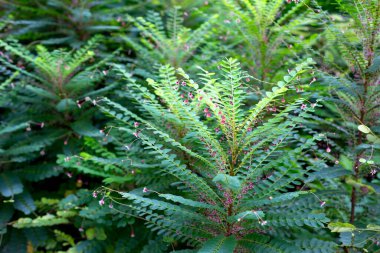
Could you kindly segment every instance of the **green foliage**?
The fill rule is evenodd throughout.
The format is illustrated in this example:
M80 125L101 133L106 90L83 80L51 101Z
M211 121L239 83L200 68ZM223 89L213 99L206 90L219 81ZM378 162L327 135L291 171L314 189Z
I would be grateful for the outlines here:
M292 210L292 202L287 202L288 197L282 197L283 191L304 178L312 168L305 169L300 165L313 164L307 152L314 144L315 137L309 137L300 142L296 139L298 122L311 111L312 107L301 106L305 101L299 98L287 104L279 104L278 97L293 89L293 82L306 74L309 70L311 59L299 65L269 92L262 94L262 99L254 102L248 101L243 80L248 76L240 68L239 63L233 59L227 59L220 63L221 77L214 77L214 73L201 69L199 81L194 81L180 68L176 73L171 66L161 66L158 81L147 79L151 93L127 74L123 72L139 110L143 111L149 118L143 119L128 109L107 99L103 100L101 109L119 122L117 129L135 136L138 143L146 150L149 158L156 163L160 161L159 169L161 175L171 175L174 186L183 190L183 195L157 193L154 186L146 185L143 191L149 194L117 192L124 198L131 202L120 202L108 187L97 191L118 205L131 208L134 214L144 218L148 227L158 233L194 245L202 245L204 240L213 238L215 234L220 236L204 244L203 250L217 252L230 252L237 242L229 236L233 235L240 239L255 233L251 229L264 230L267 225L272 231L277 228L294 230L305 225L314 228L321 227L328 220L324 215L305 208ZM283 143L297 140L293 149L285 149ZM276 113L270 114L264 109L270 106L277 106ZM195 94L188 99L180 97L180 92ZM161 112L165 112L165 118L158 121ZM281 206L282 212L278 213L277 208ZM148 99L142 102L140 97L144 97ZM177 81L178 75L184 79ZM180 207L171 203L181 203ZM182 80L186 86L179 84ZM255 162L250 157L256 157ZM300 159L300 153L304 158Z
M58 166L55 161L57 154L62 153L72 154L77 151L84 142L77 137L86 136L101 137L99 130L91 123L96 114L92 104L96 102L97 96L105 94L116 87L116 83L108 86L104 86L105 75L101 71L109 71L104 67L109 57L91 64L97 57L93 51L100 40L99 36L91 40L79 50L73 51L68 51L61 49L50 52L42 46L35 47L37 55L12 39L5 41L0 40L0 46L7 51L0 59L1 63L14 73L2 86L2 92L0 96L2 115L1 114L0 146L1 158L0 185L1 200L7 207L11 206L25 215L29 215L35 212L39 212L31 194L32 183L44 180L52 180L63 172L63 167ZM28 228L69 223L65 217L56 217L51 214L42 214L40 218L33 219L28 217L19 219L15 224L14 228ZM20 214L16 212L16 220ZM11 241L5 240L5 245Z
M197 252L202 253L206 253L210 252L215 253L229 252L233 252L236 246L236 242L235 238L231 237L230 237L219 236L212 239L205 243L203 247Z
M334 206L346 206L346 208L333 208L328 211L332 219L345 226L335 226L332 231L341 233L340 241L346 248L350 248L354 251L371 246L371 242L376 237L375 232L364 231L360 233L361 244L356 244L355 240L351 238L351 234L356 236L359 232L354 232L356 227L363 227L367 224L378 223L377 212L372 207L378 206L379 182L378 174L379 154L379 148L376 142L379 129L379 109L378 102L379 88L377 62L379 35L378 26L380 22L380 7L377 1L336 1L343 15L337 18L324 13L326 20L330 23L325 33L325 39L328 46L324 50L332 56L338 56L335 60L329 57L323 59L324 72L320 72L320 84L330 88L325 92L320 92L317 96L324 97L326 110L317 112L320 116L314 123L315 129L327 132L328 140L327 147L332 153L331 161L340 164L346 171L340 181L332 181L324 185L323 189L336 189L340 199L334 199ZM321 89L321 86L317 85L316 90Z
M329 1L307 0L232 0L214 1L166 0L162 1L92 0L2 0L0 13L0 252L136 253L249 252L352 253L380 251L379 210L380 175L379 46L380 5L378 0L339 0Z
M120 31L126 24L117 18L128 12L141 8L142 4L137 1L128 1L128 5L125 5L124 1L118 1L110 0L102 1L82 0L78 1L64 0L43 0L33 1L17 0L2 4L5 11L3 16L6 32L11 34L20 40L27 41L39 41L39 43L47 45L61 45L68 44L76 48L84 44L94 34L101 34L108 35L112 32Z
M257 79L265 82L278 81L287 72L283 71L291 66L285 64L290 62L303 52L313 45L316 41L317 36L313 30L306 28L318 25L316 21L316 15L306 8L309 1L305 1L305 4L287 4L286 1L280 0L267 1L263 0L245 0L241 1L229 0L222 0L223 8L227 8L229 12L223 21L228 24L221 27L226 29L228 33L232 33L233 39L233 43L242 45L234 50L239 60L248 66L251 74Z
M208 61L218 53L215 48L209 48L212 44L210 37L217 16L215 14L195 29L187 28L184 24L183 12L177 6L169 11L166 18L162 17L156 12L149 11L146 18L141 17L135 18L131 16L126 17L138 30L140 36L137 41L129 36L122 35L121 37L136 53L139 59L136 63L137 68L133 70L135 73L144 77L150 77L152 74L151 66L159 66L159 64L169 64L175 67L183 67L187 66L191 67L194 60L194 55L197 51L204 56L202 60L197 58L198 61Z

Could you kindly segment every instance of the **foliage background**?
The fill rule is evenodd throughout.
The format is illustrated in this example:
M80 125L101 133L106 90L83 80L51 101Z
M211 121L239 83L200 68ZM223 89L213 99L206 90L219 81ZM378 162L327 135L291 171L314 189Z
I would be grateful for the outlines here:
M0 0L0 252L295 252L380 252L379 191L380 137L380 0L300 0L145 1L123 0L13 0Z

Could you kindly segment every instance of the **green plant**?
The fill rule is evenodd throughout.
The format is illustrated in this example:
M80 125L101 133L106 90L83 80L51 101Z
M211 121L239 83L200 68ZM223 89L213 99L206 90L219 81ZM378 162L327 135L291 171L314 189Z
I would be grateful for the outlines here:
M138 59L133 61L137 67L134 72L145 77L152 77L152 71L149 72L153 65L159 67L160 64L169 64L175 67L191 67L195 57L197 62L208 61L220 51L215 46L212 39L210 39L216 17L216 15L212 16L198 27L195 29L191 29L183 25L184 20L183 12L177 7L170 10L165 18L150 10L146 18L127 16L127 21L131 22L138 29L140 36L137 41L129 36L122 35L121 37L136 52Z
M230 38L232 44L236 45L234 51L238 58L242 63L248 67L251 74L260 81L267 82L275 82L281 79L282 76L286 74L286 68L290 68L294 60L298 60L298 55L305 52L315 43L317 36L313 29L318 25L315 14L307 9L304 4L309 1L303 1L300 3L291 3L281 0L265 1L267 0L245 0L241 1L229 0L223 0L223 7L228 9L229 13L224 17L222 29L226 30L226 37Z
M82 146L82 136L102 137L99 131L92 122L95 117L101 122L93 108L97 98L115 88L119 84L104 85L105 78L109 70L105 65L109 58L93 63L97 56L93 50L100 38L94 38L79 50L69 52L62 49L49 52L42 46L36 46L37 56L13 40L4 41L0 40L0 47L4 48L6 52L1 55L0 62L13 74L0 85L1 124L0 135L0 189L2 206L1 221L1 237L7 230L9 221L23 216L36 214L44 217L46 210L40 210L33 200L40 198L40 194L57 197L53 192L59 188L54 182L63 171L63 167L56 165L56 156L61 153L71 154L77 152ZM9 245L25 245L26 237L30 240L32 235L20 233L10 229L10 234L5 235L1 246L10 251ZM49 186L54 188L51 193L42 186L49 185L49 180L54 183ZM60 179L64 182L73 175L67 170L67 177ZM58 223L64 220L48 216ZM42 188L41 191L29 191L35 187ZM55 224L48 219L49 225ZM14 210L20 210L22 214Z
M148 79L149 90L138 83L127 73L121 69L128 82L130 96L139 104L135 106L145 117L140 117L135 112L104 98L100 108L107 114L119 120L119 124L112 127L136 137L135 145L141 145L145 150L147 163L158 163L155 175L171 179L173 185L160 194L152 184L129 192L103 187L95 191L103 202L113 203L114 207L129 207L131 215L141 217L150 229L168 237L202 248L199 252L245 252L249 249L262 252L300 252L309 248L314 243L326 248L326 252L333 252L335 245L320 238L307 239L297 235L301 230L305 233L313 228L320 228L328 220L323 213L317 210L320 205L324 206L325 202L318 203L314 197L299 197L308 191L293 191L294 187L302 184L308 175L319 169L323 162L314 160L310 154L315 148L315 137L300 138L298 134L299 123L312 111L315 104L309 105L301 96L287 104L280 101L284 94L293 90L295 81L304 82L301 76L309 70L310 60L299 65L259 100L254 102L247 100L247 88L243 81L249 76L241 70L238 62L232 58L221 62L221 77L202 69L197 81L192 80L181 68L176 71L168 65L160 67L159 80ZM128 201L119 200L120 196Z
M109 35L111 32L115 32L127 26L120 18L124 14L142 7L146 3L138 3L138 1L128 1L128 5L124 1L112 0L101 1L87 0L78 0L74 1L68 0L40 0L34 1L22 0L8 1L6 0L1 2L4 9L2 20L7 24L3 36L7 36L11 35L22 41L56 46L68 45L77 48L82 45L95 34Z
M341 16L330 16L325 13L325 18L331 22L326 30L324 38L323 58L320 63L324 71L320 73L319 80L321 85L316 85L315 89L319 96L324 96L325 110L316 112L319 116L313 123L316 128L325 132L328 137L326 151L331 152L331 161L337 163L342 169L340 175L335 175L335 178L341 178L344 183L340 184L334 181L324 185L323 189L334 189L337 197L333 199L336 207L328 210L330 218L338 222L350 222L353 227L363 228L370 224L379 224L378 214L379 198L379 186L378 165L380 161L378 140L375 136L379 134L379 98L380 91L379 80L379 43L380 3L376 1L344 1L336 0L337 5L342 12ZM356 252L364 249L374 251L378 249L376 242L380 236L366 230L354 229L352 231L341 234L340 240L346 253L350 249ZM321 91L327 86L326 94Z

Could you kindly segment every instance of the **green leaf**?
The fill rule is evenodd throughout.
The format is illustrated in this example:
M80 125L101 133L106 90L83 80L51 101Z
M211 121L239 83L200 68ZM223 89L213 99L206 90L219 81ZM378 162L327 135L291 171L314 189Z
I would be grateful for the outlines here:
M380 56L376 56L373 61L372 65L367 69L367 73L374 74L375 74L375 73L380 71Z
M71 99L64 99L60 101L56 106L57 111L62 112L73 111L71 110L76 109L77 106L75 102Z
M343 167L347 170L352 170L353 166L353 161L351 161L348 157L344 155L340 155L339 165L340 163L342 166Z
M91 120L89 119L82 119L79 121L77 121L72 124L71 123L71 128L77 133L84 136L97 137L101 137L102 135L99 131L99 129L98 129L91 124Z
M363 125L359 125L358 128L358 130L362 132L367 134L371 132L371 131L367 126Z
M1 135L17 131L18 130L27 128L30 124L27 122L23 122L25 123L21 123L16 125L11 125L4 128L0 130L0 135Z
M8 205L3 204L1 205L0 206L0 235L4 233L6 233L6 228L7 224L13 216L14 210L12 206L8 204Z
M66 224L70 222L67 219L63 218L56 217L55 215L50 214L46 214L46 215L38 217L34 219L28 218L21 218L16 221L13 225L15 228L24 228L37 227L48 226L52 226L60 224Z
M219 183L225 187L234 191L236 191L240 189L241 185L241 183L238 177L236 176L232 176L225 174L217 174L213 179L212 181L216 183Z
M291 81L291 77L287 75L285 76L284 77L285 82L289 83Z
M355 230L356 228L355 226L349 223L336 222L332 222L328 224L328 228L333 232L339 232L337 233L346 232L351 232Z
M22 211L23 213L28 215L29 214L33 212L36 208L36 207L33 200L31 196L28 192L24 191L23 193L16 195L15 194L14 200L14 204L13 204L16 209Z
M91 228L87 229L85 233L86 233L86 237L90 240L96 239L99 240L106 240L107 237L105 233L103 228L99 228L98 227L94 228Z
M255 210L256 214L251 211L246 211L241 213L240 213L236 215L228 217L228 221L230 222L234 222L238 221L245 219L254 220L258 220L260 218L264 218L265 214L261 211L256 211Z
M206 242L203 246L198 252L199 253L233 253L237 243L236 239L232 236L228 237L222 236L218 236Z
M376 144L380 144L380 138L379 138L376 136L371 134L367 134L367 135L366 137L368 141L373 143Z
M19 178L15 175L11 173L3 173L5 174L0 174L0 193L5 197L9 197L19 194L23 191L23 186Z
M202 208L209 208L213 209L218 207L216 205L215 207L209 204L204 203L196 201L190 199L186 199L180 196L176 196L171 194L159 194L159 196L168 200L179 203L185 205L193 207Z
M372 230L375 231L380 232L380 225L372 224L368 224L367 227L368 230Z
M359 181L355 180L351 178L346 178L346 182L347 184L352 186L358 189L362 189L364 188L368 190L369 192L373 193L377 192L375 190L372 186L362 183Z

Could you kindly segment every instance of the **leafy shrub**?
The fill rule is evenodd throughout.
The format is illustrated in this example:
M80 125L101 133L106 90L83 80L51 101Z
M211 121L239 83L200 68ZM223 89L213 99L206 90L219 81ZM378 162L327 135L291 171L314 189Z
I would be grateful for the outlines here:
M76 1L66 0L41 0L35 1L15 0L4 4L5 14L4 12L3 19L6 24L6 34L11 34L20 40L25 41L38 41L42 44L55 46L70 45L77 48L81 46L95 34L109 35L111 31L116 32L126 26L125 22L119 20L122 15L129 11L137 9L142 6L136 1L129 1L128 5L122 1L107 0L105 1L81 0Z
M216 55L218 51L212 51L208 49L214 42L210 39L214 24L216 20L216 15L211 17L194 30L183 25L184 20L182 11L178 8L174 8L168 12L166 19L155 12L149 12L146 18L141 17L135 18L131 16L126 17L128 21L134 24L141 36L138 41L129 36L121 35L122 39L134 50L135 50L139 60L136 62L137 66L134 72L145 77L152 77L151 67L155 66L159 67L160 64L169 64L175 67L190 67L194 57L199 61L208 61L211 57ZM202 53L202 58L195 56Z
M329 184L324 187L337 193L336 197L331 200L335 202L335 208L329 210L331 218L340 223L340 227L357 225L358 229L342 231L340 241L345 248L359 249L371 246L371 241L379 237L374 232L365 228L369 224L378 224L378 211L379 178L377 173L380 161L379 152L379 143L376 137L379 133L379 96L380 92L379 79L379 59L377 45L379 41L380 7L377 1L337 1L337 6L341 9L343 17L337 18L326 30L325 37L328 43L327 50L323 52L325 57L321 63L325 71L320 74L320 82L324 87L328 87L327 94L324 98L326 109L317 113L322 117L315 118L314 125L326 132L329 137L328 150L332 155L331 160L341 167L339 176L343 176L343 184ZM322 90L321 86L317 86L316 89ZM330 176L337 178L336 173ZM320 97L325 93L319 92ZM335 233L341 230L336 228ZM345 18L350 19L348 23ZM351 224L341 223L350 222Z
M287 72L283 71L291 67L289 63L297 59L297 55L309 49L316 41L316 35L312 29L318 25L315 14L306 8L304 4L289 4L282 0L264 1L266 0L245 0L241 1L229 0L222 0L223 8L227 8L229 14L224 17L222 29L226 31L226 39L229 38L235 47L234 51L238 58L248 67L251 74L260 81L268 82L278 81Z
M160 163L153 176L158 177L170 177L173 183L166 193L158 193L154 187L149 185L131 192L114 191L107 187L96 190L102 201L112 202L115 207L130 207L130 213L144 219L148 227L159 234L202 248L199 252L210 252L220 250L231 252L236 248L240 252L251 248L261 252L273 249L299 252L308 247L306 242L301 246L291 242L298 237L294 232L323 227L324 223L328 221L324 214L316 210L321 204L308 198L296 199L308 191L288 191L298 185L311 173L318 169L317 163L312 160L309 152L314 149L316 137L298 138L297 132L298 124L312 109L314 105L308 106L302 97L284 104L280 102L281 96L294 88L294 83L307 71L310 61L300 64L258 101L247 101L247 88L243 81L249 76L241 70L238 62L232 58L221 62L221 78L215 78L214 74L202 69L199 80L194 82L181 68L176 72L168 65L161 67L158 80L148 79L148 83L154 94L139 84L124 72L133 96L144 118L122 106L107 99L103 100L101 109L109 115L119 119L120 123L116 128L120 131L136 136L135 145L142 145L150 162ZM292 236L284 236L280 231L293 231ZM317 239L316 243L323 245L328 243ZM286 148L284 143L289 143L293 148ZM120 196L130 202L119 201Z
M105 64L108 58L95 63L90 63L96 57L93 49L100 38L94 38L85 46L74 52L68 52L64 50L56 50L49 52L42 46L37 46L37 57L25 48L13 40L6 42L0 40L0 46L7 51L0 60L3 65L14 72L1 87L0 101L2 113L1 118L0 144L1 158L0 187L1 199L5 202L1 228L4 234L6 223L13 217L19 217L20 213L14 213L13 207L26 215L41 212L33 199L42 197L34 191L34 198L30 193L35 184L41 186L43 180L58 176L64 169L56 164L56 156L60 153L75 154L82 144L81 136L101 137L99 131L92 123L96 113L93 105L96 101L96 97L105 94L116 87L117 83L107 86L102 85L107 70ZM46 223L38 226L68 223L66 219L49 215L36 220L37 225L46 220ZM45 196L54 195L41 188L40 194ZM13 243L22 245L20 241L25 240L25 236L21 236ZM68 178L72 177L71 172L67 171ZM26 238L32 240L27 232ZM16 236L12 232L11 239ZM31 224L25 227L35 227ZM5 249L13 248L8 245Z

